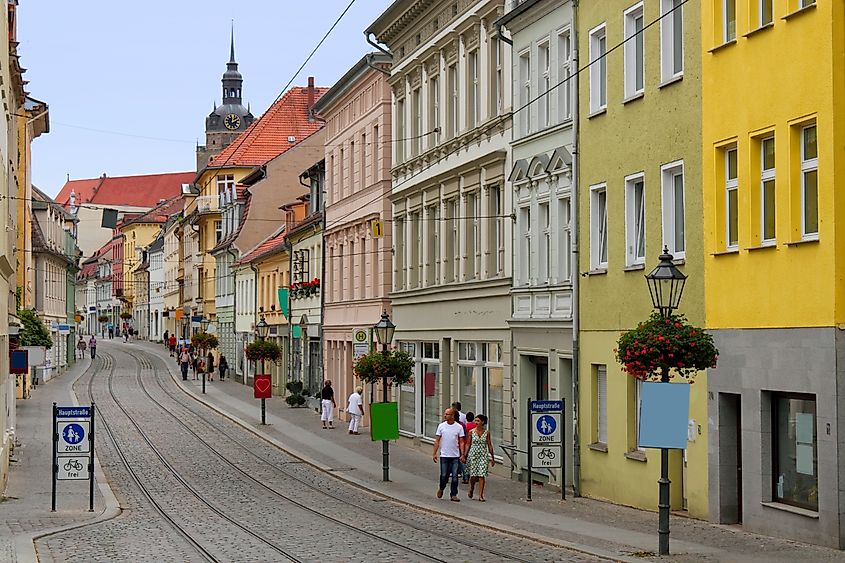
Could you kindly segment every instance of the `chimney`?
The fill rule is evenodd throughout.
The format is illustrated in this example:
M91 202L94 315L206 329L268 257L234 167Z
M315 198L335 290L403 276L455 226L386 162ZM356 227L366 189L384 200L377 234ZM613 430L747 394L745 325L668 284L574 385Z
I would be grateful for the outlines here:
M314 79L313 75L308 77L307 96L307 108L309 120L313 120L313 113L312 109L315 102L315 96Z

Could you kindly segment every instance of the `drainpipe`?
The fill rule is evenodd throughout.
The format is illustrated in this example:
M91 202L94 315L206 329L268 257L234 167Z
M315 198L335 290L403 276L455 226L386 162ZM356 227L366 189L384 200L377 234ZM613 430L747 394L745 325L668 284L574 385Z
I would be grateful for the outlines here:
M254 264L250 261L249 265L255 276L254 291L254 323L257 324L259 319L258 318L258 276L258 271ZM246 367L244 378L245 385L248 373L248 361Z
M365 36L366 42L380 51L386 55L391 57L393 56L391 52L372 40L371 40L370 36L374 34L369 31L365 31Z
M497 34L500 40L512 46L513 46L513 41L509 38L504 36L503 30L505 25L497 22L496 27Z
M572 157L572 173L571 192L573 229L572 250L572 265L571 270L573 302L572 341L572 398L573 420L573 493L575 497L580 497L580 478L581 474L580 451L580 426L578 412L578 401L580 389L580 360L579 329L580 325L579 288L580 279L579 264L579 220L580 214L578 210L579 168L580 151L578 146L579 132L579 94L577 79L573 102L573 127L574 137ZM573 29L573 43L572 64L574 68L578 70L578 38L576 34L578 27L577 17L578 9L578 0L573 0L572 5Z

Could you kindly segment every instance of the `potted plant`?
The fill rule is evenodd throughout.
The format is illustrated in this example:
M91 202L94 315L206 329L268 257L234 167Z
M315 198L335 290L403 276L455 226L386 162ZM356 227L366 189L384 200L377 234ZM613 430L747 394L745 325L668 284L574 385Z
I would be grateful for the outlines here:
M413 375L414 361L408 353L396 349L392 349L386 353L375 351L361 357L356 361L353 367L354 374L364 383L375 383L380 381L386 376L392 384L398 386L413 382Z
M672 315L666 318L654 311L647 321L641 323L635 328L622 333L617 342L617 348L614 352L624 371L636 379L643 380L659 381L664 373L671 377L671 369L692 384L696 372L715 367L718 359L718 351L714 344L712 336L700 328L690 324L683 315Z
M120 314L120 318L124 320L128 320L132 318L132 314L128 312L121 312Z
M195 334L191 337L191 345L195 348L203 351L203 356L208 350L217 348L219 344L217 337L213 334L203 332Z
M257 340L247 345L245 353L247 358L251 361L277 361L281 359L282 355L282 350L274 341L266 340Z
M308 390L303 388L303 383L300 381L291 381L286 384L286 388L290 394L285 399L287 404L292 407L300 407L304 405L306 401L306 395L308 394Z
M97 320L101 323L106 323L109 321L109 317L106 315L99 315Z

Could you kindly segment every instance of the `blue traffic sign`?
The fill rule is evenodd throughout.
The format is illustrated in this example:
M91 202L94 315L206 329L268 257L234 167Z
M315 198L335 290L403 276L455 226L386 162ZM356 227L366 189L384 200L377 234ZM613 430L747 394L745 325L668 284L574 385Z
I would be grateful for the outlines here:
M563 410L563 400L544 400L542 401L531 401L530 408L532 412L538 412L561 411Z
M539 417L536 422L537 430L540 435L546 436L550 435L554 433L557 427L557 423L554 417L548 415L544 415Z
M56 407L56 418L91 418L91 406L79 406L77 407Z
M85 436L85 429L79 424L72 423L65 426L63 430L63 438L65 442L71 445L79 444Z

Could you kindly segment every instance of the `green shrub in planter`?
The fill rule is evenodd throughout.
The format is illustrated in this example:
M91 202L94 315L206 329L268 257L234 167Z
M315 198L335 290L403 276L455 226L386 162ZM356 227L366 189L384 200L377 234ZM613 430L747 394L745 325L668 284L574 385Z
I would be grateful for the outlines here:
M291 381L286 384L286 388L290 394L285 399L287 404L292 407L298 407L305 404L307 391L303 389L303 383L300 381Z

